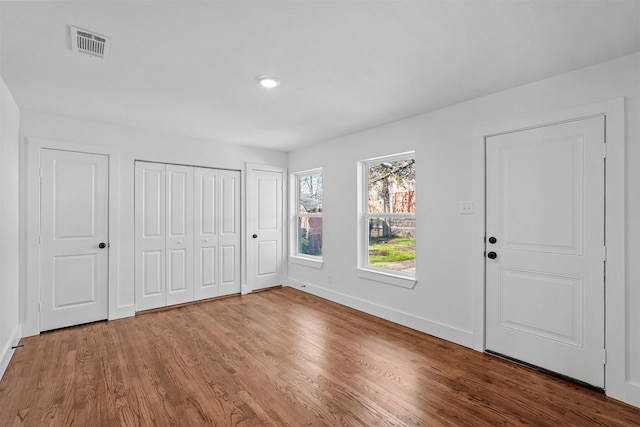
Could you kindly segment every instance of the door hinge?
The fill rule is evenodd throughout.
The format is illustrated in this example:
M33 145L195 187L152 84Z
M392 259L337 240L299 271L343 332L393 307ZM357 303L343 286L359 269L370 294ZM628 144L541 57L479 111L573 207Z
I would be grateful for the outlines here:
M41 244L41 237L39 234L38 239L38 244Z
M603 261L607 261L607 248L605 245L603 248Z
M42 178L43 176L43 170L40 166L39 171L39 177Z
M608 350L604 349L602 351L602 357L603 365L606 365L607 363L607 351Z
M38 312L41 312L41 303L38 303Z
M606 143L607 142L603 143L603 157L606 158L607 156L607 147Z

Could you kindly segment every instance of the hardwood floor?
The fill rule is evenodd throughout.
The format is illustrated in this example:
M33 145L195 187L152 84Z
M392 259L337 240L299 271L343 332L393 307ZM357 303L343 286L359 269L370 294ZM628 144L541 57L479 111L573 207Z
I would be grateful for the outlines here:
M640 426L640 409L608 398L602 393L354 311L287 287L250 295L202 303L110 322L103 322L55 331L21 340L24 347L17 349L0 385L0 426L122 426L153 425L163 426L236 425L268 426L375 425L474 426L518 425L551 426Z

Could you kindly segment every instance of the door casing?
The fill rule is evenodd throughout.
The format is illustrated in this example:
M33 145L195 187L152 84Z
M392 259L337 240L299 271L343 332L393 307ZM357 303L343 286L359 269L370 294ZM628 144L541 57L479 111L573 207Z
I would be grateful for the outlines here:
M480 129L476 133L472 149L473 171L473 199L477 208L473 216L472 259L473 288L472 347L478 351L485 351L485 274L484 239L486 230L485 201L486 194L485 141L487 137L548 125L603 115L606 117L606 149L607 167L605 173L606 186L605 191L607 195L605 207L607 214L605 224L607 240L607 274L605 292L605 343L607 351L607 364L605 368L606 395L622 400L636 392L631 385L626 382L625 361L626 310L625 293L625 172L624 97L596 103Z

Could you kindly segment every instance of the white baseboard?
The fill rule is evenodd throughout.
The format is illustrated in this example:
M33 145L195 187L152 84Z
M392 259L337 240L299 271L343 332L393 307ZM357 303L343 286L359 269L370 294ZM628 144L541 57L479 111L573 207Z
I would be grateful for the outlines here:
M20 325L17 325L14 330L12 334L12 338L5 345L2 349L0 356L0 378L1 380L8 366L15 349L11 348L17 346L21 338L21 329Z
M472 332L464 330L440 323L368 301L301 281L289 277L287 285L303 291L320 297L381 318L460 345L471 348L473 343L473 336Z
M611 387L608 383L606 391L607 396L631 405L638 407L640 407L640 384L632 381L627 380L622 384L616 384Z

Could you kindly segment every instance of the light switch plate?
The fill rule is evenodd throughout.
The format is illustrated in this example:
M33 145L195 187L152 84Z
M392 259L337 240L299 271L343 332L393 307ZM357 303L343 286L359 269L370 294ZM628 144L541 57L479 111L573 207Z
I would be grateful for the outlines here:
M459 204L459 213L462 215L466 215L473 214L473 202L471 201L460 201Z

